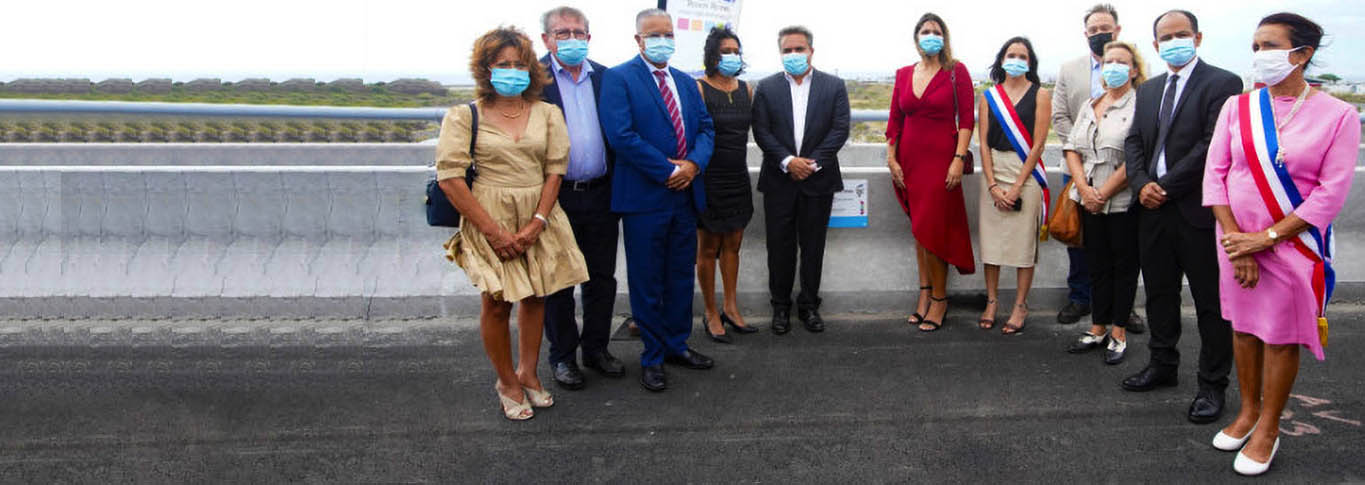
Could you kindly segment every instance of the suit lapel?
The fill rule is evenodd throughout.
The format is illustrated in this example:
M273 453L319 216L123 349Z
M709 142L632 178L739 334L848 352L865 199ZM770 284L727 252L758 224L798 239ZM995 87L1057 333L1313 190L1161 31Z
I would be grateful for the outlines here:
M635 62L637 67L637 75L646 87L652 89L652 96L649 97L654 100L655 104L659 109L665 118L670 118L667 108L663 101L662 94L658 87L658 81L652 73L651 66L647 65L643 58L637 57ZM677 93L674 93L676 99Z
M1188 74L1189 76L1171 115L1171 128L1173 129L1177 119L1187 103L1193 92L1200 87L1204 77L1200 73L1204 66L1202 59ZM1168 132L1168 145L1170 135Z
M815 107L821 105L819 101L821 90L821 84L819 84L817 72L812 68L811 72L805 82L810 83L806 105L805 122L803 126L802 141L802 150L809 152L809 147L806 141L810 138L810 134L816 118L816 111ZM792 144L795 145L795 139Z
M788 149L795 150L795 143L793 131L795 124L793 102L791 95L790 83L784 74L779 73L777 80L778 93L776 93L776 98L783 120L787 122L779 132L780 140L786 141Z

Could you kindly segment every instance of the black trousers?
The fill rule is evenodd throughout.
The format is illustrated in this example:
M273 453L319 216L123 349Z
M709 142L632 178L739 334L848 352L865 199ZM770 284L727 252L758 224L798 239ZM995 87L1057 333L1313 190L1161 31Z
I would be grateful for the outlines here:
M1218 275L1216 238L1213 229L1197 228L1187 223L1174 202L1168 202L1156 210L1140 208L1140 259L1147 297L1147 314L1151 331L1150 340L1151 364L1173 369L1179 365L1180 356L1177 347L1182 328L1180 316L1182 275L1188 280L1196 311L1200 341L1199 370L1198 374L1200 389L1223 390L1228 386L1228 378L1232 365L1232 333L1229 322L1221 318Z
M800 255L800 292L797 299L798 310L818 309L821 302L819 292L827 230L832 207L833 195L808 196L793 192L768 191L764 193L764 202L769 281L771 302L774 308L789 310L792 306L791 294L797 273L798 247Z
M1091 285L1092 322L1101 325L1126 326L1134 305L1139 273L1138 217L1135 211L1107 214L1083 213L1084 251L1089 271L1089 281Z
M583 323L581 333L575 318L574 288L570 287L553 294L546 299L545 332L549 345L549 361L552 365L563 362L575 362L576 353L581 346L583 356L594 355L606 350L610 337L612 316L617 284L615 274L620 223L619 216L610 212L610 184L602 183L583 191L573 190L571 182L565 181L559 196L559 204L566 212L578 246L584 256L590 279L581 285L581 295L583 310Z

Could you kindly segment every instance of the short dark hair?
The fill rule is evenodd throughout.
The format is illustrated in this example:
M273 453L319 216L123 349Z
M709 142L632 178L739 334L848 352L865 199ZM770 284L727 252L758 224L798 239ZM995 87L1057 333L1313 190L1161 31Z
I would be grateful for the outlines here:
M726 25L718 25L711 30L705 42L703 53L703 63L706 75L710 76L715 75L717 71L717 67L721 57L720 48L722 41L729 39L733 39L740 48L742 53L742 44L736 34ZM743 65L735 75L736 76L744 72Z
M1152 28L1154 38L1157 37L1157 26L1162 18L1171 14L1181 14L1187 18L1191 24L1194 33L1199 33L1198 19L1192 12L1180 9L1174 9L1163 13L1154 20Z
M1322 39L1325 35L1321 26L1312 20L1297 14L1284 12L1268 15L1259 22L1258 26L1271 25L1282 25L1288 29L1291 44L1294 48L1309 47L1314 48L1314 58L1317 50L1321 47ZM1307 65L1314 65L1311 57Z
M1100 3L1091 7L1086 13L1083 18L1083 23L1088 23L1088 19L1093 15L1102 13L1110 15L1117 24L1119 18L1116 9L1112 4L1106 3Z
M991 66L989 75L993 82L997 84L1003 83L1006 79L1007 75L1002 66L1004 58L1009 47L1015 44L1021 44L1026 48L1029 57L1028 61L1029 71L1025 74L1026 78L1036 84L1041 83L1037 74L1038 62L1033 46L1027 37L1017 36L1006 41L1001 47L997 54L993 65Z
M810 30L803 26L797 25L782 28L778 34L779 49L780 48L781 38L786 37L784 36L799 34L805 36L808 46L809 47L813 48L813 35Z

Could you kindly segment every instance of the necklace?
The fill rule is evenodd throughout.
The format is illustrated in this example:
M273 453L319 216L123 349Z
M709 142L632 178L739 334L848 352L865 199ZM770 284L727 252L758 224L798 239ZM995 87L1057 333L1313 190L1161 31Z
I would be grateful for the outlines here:
M1277 143L1277 151L1275 159L1276 165L1283 166L1286 158L1286 152L1285 147L1281 133L1282 128L1290 122L1302 106L1311 89L1311 85L1305 83L1305 87L1301 93L1297 98L1290 111L1282 120L1275 120L1274 126Z
M520 117L523 113L523 109L525 108L525 103L521 102L514 110L510 115L507 111L500 109L496 110L500 113L499 114L506 118L511 119L515 119Z

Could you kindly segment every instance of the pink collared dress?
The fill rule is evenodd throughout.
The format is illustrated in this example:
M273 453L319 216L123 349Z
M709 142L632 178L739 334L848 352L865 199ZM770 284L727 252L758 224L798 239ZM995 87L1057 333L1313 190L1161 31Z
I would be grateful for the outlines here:
M1285 164L1304 200L1293 214L1322 230L1336 217L1346 201L1352 183L1361 135L1361 121L1354 107L1326 93L1314 91L1288 125L1281 128L1279 142L1285 153ZM1325 358L1317 331L1317 305L1311 282L1314 263L1285 241L1254 255L1259 267L1259 281L1255 288L1245 290L1237 283L1233 266L1219 245L1220 297L1223 317L1231 321L1234 331L1255 335L1267 344L1300 344L1306 346L1318 360ZM1258 192L1241 143L1237 97L1233 96L1223 106L1208 152L1203 189L1204 206L1228 205L1243 232L1266 231L1274 222ZM1290 112L1296 97L1271 97L1276 119L1282 119ZM1220 240L1223 232L1220 226L1216 232Z

